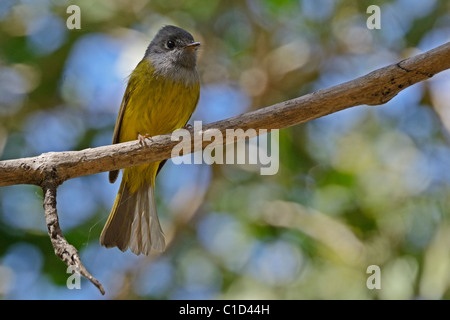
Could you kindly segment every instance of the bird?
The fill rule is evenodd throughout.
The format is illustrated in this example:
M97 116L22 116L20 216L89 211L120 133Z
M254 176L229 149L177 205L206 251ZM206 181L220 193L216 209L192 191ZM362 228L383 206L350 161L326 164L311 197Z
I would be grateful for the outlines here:
M197 62L197 50L200 45L187 30L171 25L166 25L161 28L147 47L143 58L138 64L129 77L116 122L112 140L113 144L139 139L140 140L158 135L171 133L177 129L185 127L196 107L200 96L200 79L196 68ZM100 236L100 244L108 248L117 247L122 251L129 249L136 255L148 255L153 252L162 252L165 248L165 238L158 217L155 199L155 179L166 160L136 166L124 169L120 186L111 211ZM109 181L114 184L119 174L119 170L109 171Z

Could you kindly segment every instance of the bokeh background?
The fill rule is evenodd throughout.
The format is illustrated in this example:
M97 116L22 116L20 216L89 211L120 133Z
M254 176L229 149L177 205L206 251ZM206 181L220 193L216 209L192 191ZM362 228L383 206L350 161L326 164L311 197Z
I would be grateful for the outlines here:
M449 70L407 89L383 106L359 106L280 131L280 171L274 176L260 176L258 165L175 165L169 161L157 179L157 207L169 245L165 253L146 257L101 247L98 239L120 184L110 185L106 173L66 181L58 190L58 207L61 227L68 240L77 247L87 269L102 282L108 294L102 296L90 282L82 279L80 291L66 289L66 267L54 254L45 228L41 189L24 185L0 187L0 298L5 299L440 299L450 298L450 74ZM140 60L150 40L162 25L175 24L188 30L202 43L198 67L202 82L201 100L192 119L210 123L350 80L369 72L444 43L450 40L450 2L443 0L342 1L324 0L171 1L117 0L112 1L0 0L0 152L1 160L32 156L51 151L76 150L109 144L128 75ZM81 8L81 30L68 30L66 8L73 3ZM381 30L368 30L366 7L374 4L381 7ZM369 290L366 285L368 265L379 265L381 272L381 290Z

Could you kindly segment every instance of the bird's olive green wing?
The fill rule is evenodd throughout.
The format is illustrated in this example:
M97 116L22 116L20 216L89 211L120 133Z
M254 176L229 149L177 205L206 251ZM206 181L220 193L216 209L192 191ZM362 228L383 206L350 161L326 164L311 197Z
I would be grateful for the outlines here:
M121 105L117 119L113 135L112 144L116 144L119 143L120 130L122 123L123 116L125 112L126 107L129 101L131 91L130 84L128 84ZM119 170L109 171L109 179L110 183L114 183L116 180L118 176L119 172Z

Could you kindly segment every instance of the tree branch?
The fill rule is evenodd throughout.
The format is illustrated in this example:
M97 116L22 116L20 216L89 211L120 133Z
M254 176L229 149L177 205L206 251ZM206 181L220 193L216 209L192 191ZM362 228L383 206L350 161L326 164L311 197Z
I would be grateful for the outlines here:
M74 266L76 272L78 272L93 283L100 291L104 296L105 292L100 282L91 275L86 269L82 263L77 251L76 248L69 244L63 235L59 225L59 221L56 207L57 203L56 199L58 183L51 179L47 179L42 187L44 195L44 199L43 204L47 227L48 229L48 233L56 255L68 266Z
M414 84L427 79L442 71L450 68L450 42L429 51L377 70L354 80L254 111L210 124L203 127L203 131L210 129L218 129L225 135L227 129L280 129L302 123L351 107L361 105L380 105L386 103L401 91ZM59 227L56 206L56 188L66 180L82 176L129 167L170 158L172 149L180 141L171 141L171 134L153 137L144 148L136 141L77 151L47 153L34 157L0 161L0 186L19 184L33 184L41 186L44 191L44 208L50 237L56 253L66 264L78 267L81 273L97 286L103 294L104 290L99 282L89 274L82 264L75 248L66 242ZM195 132L190 128L191 136L201 138L202 132ZM194 139L191 139L191 150L194 150ZM203 142L203 148L207 146L209 142Z
M323 89L300 97L203 126L203 131L214 128L225 134L226 129L240 128L244 130L251 129L279 129L302 123L351 107L361 105L378 105L386 103L401 91L414 84L427 79L440 72L450 68L450 43L446 43L432 50L379 69L359 78L327 89ZM179 141L171 141L171 134L153 137L147 144L146 148L141 147L136 140L114 145L105 146L78 151L56 152L46 153L36 157L0 161L0 186L19 184L30 184L41 185L49 171L54 171L58 183L77 177L130 167L150 162L163 160L171 157L171 150ZM202 135L190 128L191 135ZM209 143L205 142L203 148Z

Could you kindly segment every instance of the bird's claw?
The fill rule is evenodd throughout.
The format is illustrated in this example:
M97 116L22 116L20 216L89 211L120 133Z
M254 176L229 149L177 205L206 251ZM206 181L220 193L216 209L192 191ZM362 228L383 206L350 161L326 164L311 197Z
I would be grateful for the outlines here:
M148 134L143 135L139 134L138 135L139 144L142 146L146 145L145 140L146 139L150 140L151 142L153 141L151 136Z

